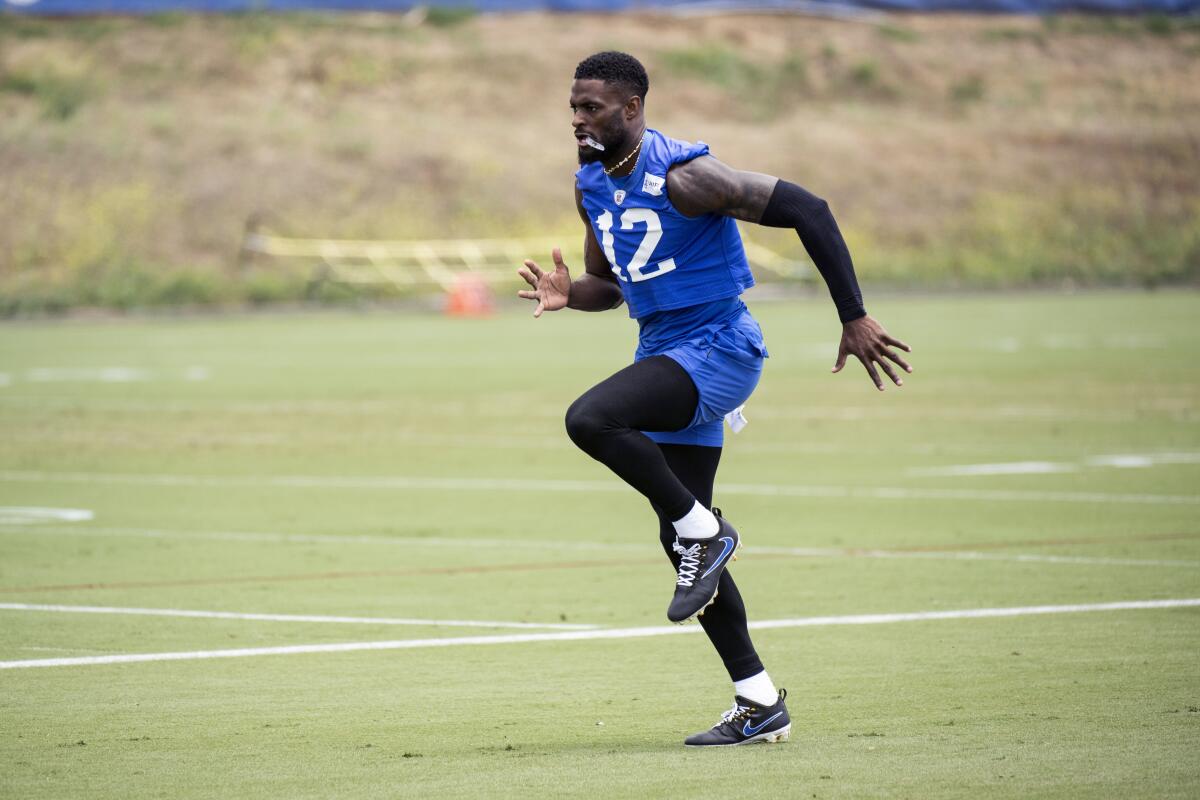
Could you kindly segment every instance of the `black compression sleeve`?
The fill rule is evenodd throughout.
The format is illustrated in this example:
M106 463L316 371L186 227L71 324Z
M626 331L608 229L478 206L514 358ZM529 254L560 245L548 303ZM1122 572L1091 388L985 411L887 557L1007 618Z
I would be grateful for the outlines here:
M763 213L760 224L772 227L795 227L804 246L826 283L837 308L840 320L844 323L866 316L861 294L848 249L826 201L810 193L801 187L781 179L777 183Z

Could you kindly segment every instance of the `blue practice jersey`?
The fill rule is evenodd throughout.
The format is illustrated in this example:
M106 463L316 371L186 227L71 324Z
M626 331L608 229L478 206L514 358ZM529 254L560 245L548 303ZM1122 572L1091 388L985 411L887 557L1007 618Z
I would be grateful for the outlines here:
M629 176L614 179L606 175L599 161L583 165L575 175L584 208L603 251L616 276L631 316L640 320L652 314L706 304L737 297L754 283L735 221L730 217L709 214L688 218L675 209L667 196L666 177L671 166L708 154L708 145L671 139L652 129L646 130L636 166Z

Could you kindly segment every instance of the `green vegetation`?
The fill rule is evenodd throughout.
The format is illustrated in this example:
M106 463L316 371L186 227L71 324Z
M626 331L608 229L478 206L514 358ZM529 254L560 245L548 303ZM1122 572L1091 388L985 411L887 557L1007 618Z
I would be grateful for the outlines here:
M281 262L247 274L236 267L236 251L248 218L266 215L277 233L320 238L457 238L580 235L569 192L574 155L562 101L573 67L587 51L621 46L643 57L651 72L650 123L674 136L708 141L717 156L738 167L787 177L831 200L867 285L934 286L1158 285L1200 282L1196 242L1200 225L1200 160L1190 132L1200 127L1200 26L1177 17L898 17L877 25L796 17L720 17L672 20L669 37L654 18L622 14L593 29L572 15L481 15L441 7L404 14L265 14L43 20L0 14L0 242L0 314L38 313L97 303L124 308L172 303L230 305L322 298L349 302L362 294L311 283L309 272ZM796 237L746 226L746 234L798 261L807 258Z
M467 5L459 7L438 5L425 8L425 21L432 26L444 28L458 26L470 20L476 16L476 11Z
M762 81L762 70L731 48L703 45L667 51L660 56L663 66L676 75L707 81L728 89L743 91L751 89Z
M810 87L807 59L804 53L790 53L777 61L757 63L745 58L735 49L722 46L703 45L664 51L659 56L665 71L671 75L716 86L726 93L733 108L751 120L765 122L779 119Z
M1200 30L1200 21L1193 16L1183 15L1173 16L1156 13L1141 15L1105 14L1073 16L1048 15L1043 18L1044 27L1053 33L1081 34L1085 35L1100 34L1112 36L1136 38L1146 35L1164 37L1193 34Z
M15 71L0 73L0 91L35 99L40 104L44 118L54 121L65 121L74 115L95 92L93 85L84 77L63 75L50 71L31 73Z
M951 100L956 103L963 104L975 103L983 100L986 93L986 81L982 75L970 75L951 85L949 91Z
M216 316L0 323L0 591L4 603L630 627L662 626L672 583L648 505L566 440L561 414L578 392L627 362L637 327L622 314L552 314L534 322L526 309L478 321L411 313ZM1200 608L1181 608L756 630L753 637L776 682L788 688L795 728L790 744L707 754L683 750L680 739L715 722L731 699L725 673L700 634L0 670L0 796L25 798L398 797L658 797L1185 798L1198 796ZM878 394L857 366L829 375L839 325L828 300L762 302L749 296L773 353L741 434L729 437L715 495L748 544L734 571L754 620L1197 598L1200 365L1179 355L1200 349L1198 292L927 298L868 296L869 308L915 350L907 386ZM504 629L62 613L0 608L0 661L543 632ZM931 472L955 465L1043 462L1063 471L957 476ZM93 521L17 524L11 507L91 509ZM530 369L530 342L548 344Z
M884 38L899 42L915 42L920 40L921 36L919 32L913 28L887 22L877 26L877 30L880 36Z
M877 63L871 60L865 60L854 65L850 70L849 75L851 82L865 88L870 88L876 85L879 80L879 67Z
M19 39L40 38L48 36L53 32L53 23L46 19L8 13L0 13L0 35L7 39Z
M1042 285L1082 286L1096 283L1153 286L1194 282L1200 277L1200 226L1190 223L1200 212L1200 207L1180 209L1176 216L1147 213L1147 202L1129 198L1082 193L1057 197L1034 197L987 193L948 221L946 238L935 247L885 248L870 240L869 232L856 229L848 234L868 272L892 283L940 287L982 287L1005 288Z
M1044 44L1048 41L1046 31L1024 27L1000 27L986 29L980 32L980 38L986 41L1030 41L1040 45Z

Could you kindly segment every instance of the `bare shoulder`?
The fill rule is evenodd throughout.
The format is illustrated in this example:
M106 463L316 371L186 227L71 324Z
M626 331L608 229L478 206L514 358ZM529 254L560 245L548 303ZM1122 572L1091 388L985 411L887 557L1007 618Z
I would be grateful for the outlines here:
M668 196L675 207L687 216L698 216L705 213L718 213L735 192L732 168L712 156L701 156L691 160L673 165L667 175Z
M778 179L764 174L737 170L710 156L703 156L672 166L667 175L667 187L669 200L684 216L698 216L708 213L722 214L753 222L759 221Z

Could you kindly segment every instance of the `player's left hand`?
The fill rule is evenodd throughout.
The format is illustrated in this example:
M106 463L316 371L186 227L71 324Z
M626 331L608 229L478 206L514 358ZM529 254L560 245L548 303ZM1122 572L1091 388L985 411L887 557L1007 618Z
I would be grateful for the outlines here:
M885 387L875 364L898 386L903 386L903 381L896 373L889 361L894 363L910 374L913 368L901 357L889 348L896 347L906 352L911 352L911 348L903 342L889 335L879 322L868 315L844 324L838 355L832 373L841 372L850 354L858 358L879 390L883 391Z

